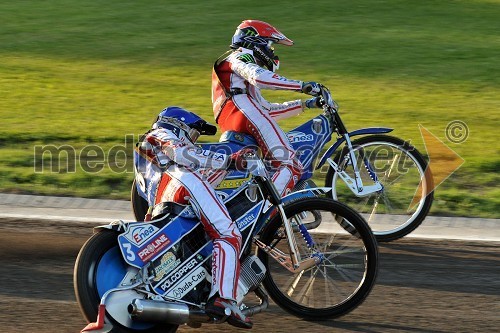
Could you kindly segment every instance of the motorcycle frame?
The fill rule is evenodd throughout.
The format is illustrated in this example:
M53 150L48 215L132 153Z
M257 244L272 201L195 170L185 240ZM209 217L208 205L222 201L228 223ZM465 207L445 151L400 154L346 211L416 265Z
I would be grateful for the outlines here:
M248 181L237 190L233 191L227 199L228 200L256 184L261 196L261 204L257 209L257 203L251 211L247 211L244 215L239 217L236 221L242 220L251 213L255 213L258 208L257 218L242 229L241 231L250 230L244 240L241 253L242 255L249 246L251 241L290 271L296 273L313 266L321 260L321 255L316 255L303 260L300 257L293 229L284 211L284 207L287 203L295 200L299 197L317 197L320 193L324 193L329 189L307 189L292 193L284 197L280 197L271 179L268 175L266 167L262 160L254 156L254 158L248 159L247 163L253 180ZM289 249L289 254L283 254L262 244L255 236L260 233L275 214L279 214L284 225ZM107 225L97 226L94 230L108 229L113 230L118 233L123 234L137 226L142 225L155 224L154 220L148 223L131 221L123 221L119 220ZM132 261L128 255L131 248L128 246L124 246L118 241L122 257L126 263L141 270L143 275L148 273L147 267L152 262L160 257L170 249L166 248L158 253L141 266ZM200 222L198 221L189 226L190 230L194 230ZM146 284L149 280L150 276L143 276L142 281ZM173 220L159 230L161 231L166 228ZM136 257L139 250L139 248L133 252ZM189 212L184 215L189 215L194 216L193 212ZM303 234L308 234L307 230L302 230ZM137 287L137 285L127 287L130 289ZM158 296L165 297L166 293ZM162 235L158 231L155 235ZM200 249L206 247L205 243ZM284 258L285 256L289 257L282 260L278 260ZM104 298L100 301L104 304ZM181 237L172 244L183 238ZM314 244L310 244L312 249ZM190 210L189 206L185 209Z

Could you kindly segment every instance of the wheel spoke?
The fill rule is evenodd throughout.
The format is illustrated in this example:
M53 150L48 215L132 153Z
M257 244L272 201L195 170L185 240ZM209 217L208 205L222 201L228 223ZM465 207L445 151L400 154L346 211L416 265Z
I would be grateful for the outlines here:
M376 262L377 247L372 233L360 215L338 202L323 198L309 198L286 205L285 216L300 216L300 220L293 220L306 225L319 216L321 217L321 230L311 233L314 241L314 247L308 247L302 235L297 229L294 233L301 258L305 259L313 257L318 257L318 263L310 268L294 274L272 259L267 260L268 275L264 281L264 286L276 303L291 312L305 318L323 318L341 315L359 304L367 295L375 281L376 267L369 263ZM280 226L276 225L272 230L263 234L260 240L266 244L272 243ZM283 253L290 253L286 242L281 242L277 245ZM276 218L270 221L270 225L283 223ZM340 223L336 220L335 215L340 219ZM339 206L346 210L339 211ZM273 236L265 238L268 233Z
M423 221L430 209L433 199L432 193L413 205L416 191L426 188L432 188L432 176L430 172L426 173L427 163L420 153L412 146L400 139L385 135L371 135L352 141L354 152L366 167L359 169L363 183L370 184L373 180L372 172L376 173L383 189L378 193L362 197L356 196L343 181L341 177L330 168L327 175L326 186L332 186L332 196L336 199L347 204L365 215L372 229L379 241L388 241L402 237L412 231ZM344 150L335 159L350 177L354 177L354 171L349 160L349 152Z

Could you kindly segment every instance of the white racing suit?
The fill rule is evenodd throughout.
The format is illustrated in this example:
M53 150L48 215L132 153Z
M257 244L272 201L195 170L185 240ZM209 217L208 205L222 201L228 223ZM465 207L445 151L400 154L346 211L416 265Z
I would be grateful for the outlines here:
M304 109L301 99L280 103L270 103L261 94L261 89L301 91L302 81L289 80L257 65L252 50L241 48L224 58L224 54L215 64L212 73L212 101L215 120L224 132L230 130L250 134L255 138L265 157L277 171L273 174L273 180L279 192L283 195L287 194L294 186L300 177L303 168L296 155L286 135L278 125L276 121L300 114Z
M231 219L225 206L213 189L222 179L225 175L225 169L229 159L228 155L205 151L193 144L184 137L180 139L171 131L163 128L159 128L148 132L137 146L134 157L137 183L142 184L143 193L145 193L150 207L162 202L171 201L183 204L191 203L213 243L212 272L212 288L210 297L218 292L221 298L235 300L238 280L240 272L239 256L241 247L241 235L236 225Z

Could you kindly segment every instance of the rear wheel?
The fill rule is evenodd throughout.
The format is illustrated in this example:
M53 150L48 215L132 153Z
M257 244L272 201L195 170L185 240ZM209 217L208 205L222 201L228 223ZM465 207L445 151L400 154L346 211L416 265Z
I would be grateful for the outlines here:
M74 288L77 301L83 314L88 322L96 322L98 308L101 298L105 292L120 285L130 285L138 270L126 264L123 260L117 241L117 234L109 230L103 230L93 235L85 244L80 251L76 260L74 274ZM127 290L110 294L106 302L106 323L113 326L112 332L124 333L139 332L147 333L176 332L178 325L159 325L151 323L138 322L131 320L127 310L127 307L133 299L145 297L133 290Z
M148 202L144 198L140 196L136 186L136 180L134 179L131 190L131 202L133 211L136 221L144 221L144 219L148 209Z
M330 165L326 177L325 186L332 187L332 198L345 203L363 215L370 226L378 241L383 242L391 241L405 236L413 231L420 225L427 215L433 202L433 181L431 172L425 160L416 148L401 139L385 135L371 135L352 141L353 148L363 185L369 185L374 184L374 173L383 187L380 191L361 197L354 194L334 169ZM347 146L335 156L335 161L341 170L354 179L354 173L350 155Z
M321 259L315 266L296 273L292 272L259 248L258 255L268 270L263 284L273 300L286 311L301 318L312 320L321 320L335 318L346 314L361 304L369 294L375 283L378 267L378 250L376 240L369 227L360 215L345 205L328 198L308 198L288 204L284 207L285 213L291 223L301 260L313 257ZM290 253L287 238L280 215L276 214L261 234L260 239L266 245L283 253L288 257ZM308 235L300 232L300 225L306 226L314 244L306 241ZM321 214L321 223L315 226L314 222L317 218Z

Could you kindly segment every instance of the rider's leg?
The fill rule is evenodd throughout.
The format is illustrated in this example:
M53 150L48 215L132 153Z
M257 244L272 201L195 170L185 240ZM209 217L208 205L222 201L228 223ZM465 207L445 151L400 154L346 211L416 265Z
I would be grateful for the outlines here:
M227 102L225 109L218 120L222 130L233 130L246 133L252 135L256 140L266 159L271 161L272 167L276 170L273 176L273 180L279 192L284 195L291 191L298 180L302 172L302 165L295 156L295 152L290 143L286 135L276 122L267 111L260 108L255 104L251 98L246 95L237 95Z
M236 303L236 294L240 271L240 264L239 259L242 238L238 228L231 218L225 206L215 192L210 183L203 179L202 175L195 171L188 168L172 165L166 171L158 187L160 201L174 201L182 203L191 202L199 216L205 230L213 242L212 265L212 288L206 307L207 314L220 318L225 316L225 308L231 309L231 314L226 320L232 325L242 328L251 328L254 324L241 312Z
M173 201L186 204L189 200L197 211L205 230L213 242L212 287L211 296L218 292L221 297L235 300L238 280L240 271L239 257L241 246L241 234L229 215L226 208L209 183L196 171L172 165L165 172L159 185L156 203L167 201Z

